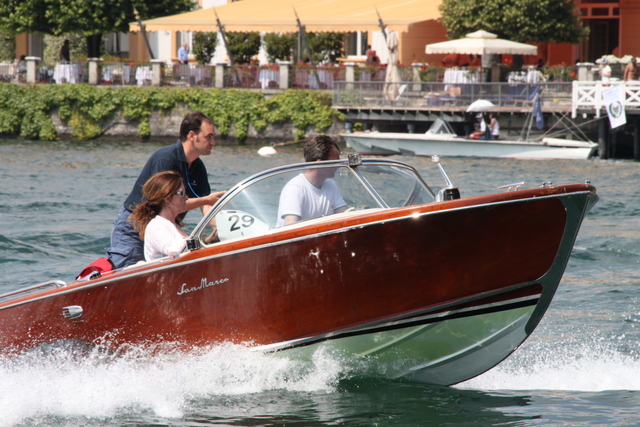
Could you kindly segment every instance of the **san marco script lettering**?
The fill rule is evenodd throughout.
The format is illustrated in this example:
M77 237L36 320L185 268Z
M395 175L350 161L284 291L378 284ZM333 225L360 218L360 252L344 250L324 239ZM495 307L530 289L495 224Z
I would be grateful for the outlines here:
M200 290L209 287L228 282L230 278L224 278L209 282L208 283L207 278L202 278L199 286L196 286L188 288L186 283L182 284L180 291L177 292L178 295L182 295L188 293Z

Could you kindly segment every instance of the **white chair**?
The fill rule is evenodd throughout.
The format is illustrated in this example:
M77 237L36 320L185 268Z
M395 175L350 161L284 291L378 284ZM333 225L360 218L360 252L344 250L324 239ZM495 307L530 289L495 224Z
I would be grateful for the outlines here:
M393 100L392 99L392 104L401 105L407 105L408 101L406 98L403 98L403 95L406 90L408 86L407 84L402 84L398 89L398 93L397 97Z

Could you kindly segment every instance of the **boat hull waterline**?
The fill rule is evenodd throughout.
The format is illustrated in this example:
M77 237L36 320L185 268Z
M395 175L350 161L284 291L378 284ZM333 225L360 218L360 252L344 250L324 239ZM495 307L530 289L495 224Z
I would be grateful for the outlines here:
M364 155L393 155L402 154L407 155L428 156L435 155L452 157L457 156L529 159L587 159L592 157L598 145L592 143L549 138L539 143L508 140L478 140L459 137L450 138L424 134L387 133L365 132L357 132L341 135L349 147Z
M366 359L386 377L404 377L435 384L451 385L479 375L502 361L530 335L548 307L563 274L582 220L597 199L595 188L585 183L466 198L388 210L349 212L271 231L261 236L235 240L188 252L179 257L134 267L99 278L0 300L0 352L10 356L44 345L71 340L98 345L115 352L122 346L146 346L172 342L187 350L223 342L250 343L259 350L289 357L309 357L320 346L328 347L344 358ZM75 307L80 307L81 316L73 317Z

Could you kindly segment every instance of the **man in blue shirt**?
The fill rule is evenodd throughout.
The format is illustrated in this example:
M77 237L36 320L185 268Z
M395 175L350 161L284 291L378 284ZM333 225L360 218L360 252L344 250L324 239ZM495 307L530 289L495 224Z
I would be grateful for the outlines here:
M188 62L188 51L187 47L188 47L187 43L183 43L183 45L179 48L178 53L178 60L180 64L187 64Z
M138 234L128 220L130 214L137 204L143 200L142 187L156 173L171 170L178 172L185 180L188 197L187 204L187 210L200 208L205 215L225 192L219 192L211 193L206 168L199 156L210 154L215 143L213 122L207 116L200 112L194 112L185 117L180 128L180 139L176 144L159 149L148 159L124 204L115 220L111 236L111 245L107 250L107 256L113 265L115 269L126 267L144 259L144 246ZM181 215L181 219L185 217L186 212Z

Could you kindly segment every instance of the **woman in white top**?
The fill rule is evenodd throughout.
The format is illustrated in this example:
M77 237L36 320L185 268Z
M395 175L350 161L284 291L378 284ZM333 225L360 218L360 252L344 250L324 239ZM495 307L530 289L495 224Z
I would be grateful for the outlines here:
M500 130L500 126L495 114L496 113L489 113L489 118L490 122L488 126L490 133L491 139L495 140L499 138Z
M187 210L186 203L187 198L183 178L176 171L165 171L155 175L148 180L143 187L142 191L145 201L137 205L130 218L144 243L144 254L147 261L169 256L174 256L180 253L185 245L185 240L188 236L182 229L183 224L178 215Z

